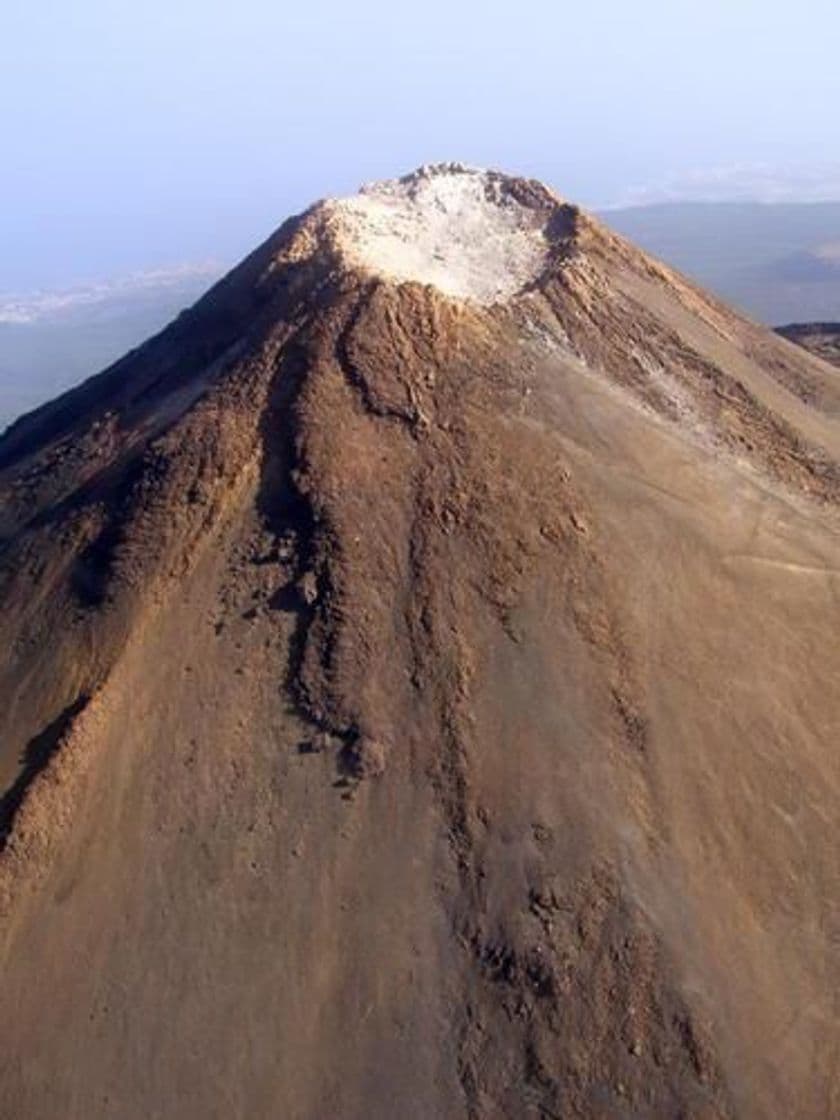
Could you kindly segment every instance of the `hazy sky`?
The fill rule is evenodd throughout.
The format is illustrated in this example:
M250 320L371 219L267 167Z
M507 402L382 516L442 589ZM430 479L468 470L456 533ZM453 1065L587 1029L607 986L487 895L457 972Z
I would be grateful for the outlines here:
M537 175L573 199L595 206L628 197L637 189L701 192L705 179L735 183L760 165L759 178L830 177L840 158L840 67L837 62L840 16L839 0L544 0L423 0L415 4L391 0L142 0L0 0L0 292L59 284L188 259L235 257L316 196L354 190L360 182L405 172L421 162L454 159Z

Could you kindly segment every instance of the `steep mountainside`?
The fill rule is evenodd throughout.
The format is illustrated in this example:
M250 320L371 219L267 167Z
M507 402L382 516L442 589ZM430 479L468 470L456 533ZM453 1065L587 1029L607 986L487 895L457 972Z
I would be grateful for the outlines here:
M90 382L16 423L0 442L0 832L0 990L5 1008L0 1050L0 1114L40 1120L104 1117L474 1118L479 1117L828 1117L839 1113L838 1057L840 722L840 375L827 364L736 315L538 184L446 164L314 208L289 223L163 333Z

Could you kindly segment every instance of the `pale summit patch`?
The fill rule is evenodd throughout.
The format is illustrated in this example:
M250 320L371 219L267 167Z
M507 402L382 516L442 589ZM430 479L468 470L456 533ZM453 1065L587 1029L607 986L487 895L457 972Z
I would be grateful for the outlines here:
M338 241L347 262L398 282L412 281L432 285L449 296L490 304L508 298L534 280L545 265L549 245L544 232L550 213L544 206L535 207L517 199L512 180L492 172L470 169L460 164L443 164L420 169L407 177L366 186L357 196L329 201Z

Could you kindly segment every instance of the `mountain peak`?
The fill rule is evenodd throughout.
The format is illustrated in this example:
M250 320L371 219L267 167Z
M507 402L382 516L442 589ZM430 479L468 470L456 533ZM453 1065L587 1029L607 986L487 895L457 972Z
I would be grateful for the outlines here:
M545 268L556 233L552 220L563 205L546 187L534 182L453 162L423 166L402 178L365 185L355 197L330 200L324 204L340 253L349 265L394 281L430 284L447 296L487 305L503 301L535 282Z

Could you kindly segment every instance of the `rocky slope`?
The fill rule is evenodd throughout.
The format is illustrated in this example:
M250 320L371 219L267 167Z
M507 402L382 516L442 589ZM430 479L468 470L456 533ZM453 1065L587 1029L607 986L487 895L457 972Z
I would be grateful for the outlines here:
M840 788L837 597L840 580L840 376L831 367L731 312L536 183L445 165L314 208L285 226L171 327L98 377L14 425L0 442L0 781L0 948L4 1023L0 1051L0 1112L18 1117L716 1117L833 1116L840 1107L837 1012Z

